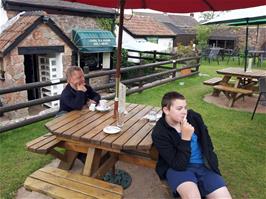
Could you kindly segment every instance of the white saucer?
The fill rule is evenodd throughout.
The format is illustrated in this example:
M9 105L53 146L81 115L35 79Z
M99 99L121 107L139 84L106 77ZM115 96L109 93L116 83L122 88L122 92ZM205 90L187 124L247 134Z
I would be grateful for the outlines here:
M157 114L156 115L156 119L151 117L151 116L152 115L148 114L143 117L144 119L148 119L150 121L158 121L162 116L163 115L159 113Z
M96 110L101 112L105 112L110 110L112 108L108 106L109 107L96 106Z
M121 131L121 129L119 127L115 126L108 126L104 128L103 131L108 134L115 134Z

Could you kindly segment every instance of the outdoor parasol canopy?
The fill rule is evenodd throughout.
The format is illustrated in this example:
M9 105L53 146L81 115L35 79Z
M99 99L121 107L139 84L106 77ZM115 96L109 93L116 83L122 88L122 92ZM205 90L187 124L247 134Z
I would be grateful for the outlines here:
M236 9L252 7L264 5L266 4L266 0L233 0L235 1L229 0L66 0L66 1L83 3L85 4L104 7L113 8L119 8L120 12L119 23L118 44L117 49L116 77L116 89L115 93L114 114L115 118L118 110L118 99L120 76L121 57L122 43L122 38L124 15L124 9L151 9L164 12L181 13L199 12L208 11L220 11Z
M256 8L250 9L241 10L236 10L229 12L203 23L203 25L216 24L222 24L222 23L226 24L230 26L246 26L245 51L244 58L244 71L246 71L247 67L248 46L249 25L255 25L259 26L261 24L266 24L266 14L265 9L266 11L266 6L261 6ZM257 35L258 33L258 28L257 30Z

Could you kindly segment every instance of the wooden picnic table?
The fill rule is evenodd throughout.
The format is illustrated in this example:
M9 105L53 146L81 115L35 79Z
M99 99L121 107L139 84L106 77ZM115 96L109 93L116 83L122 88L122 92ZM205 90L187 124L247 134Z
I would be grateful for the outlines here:
M219 74L223 75L223 77L219 84L213 86L214 90L213 95L215 96L219 96L220 92L224 92L224 93L229 100L229 107L232 107L235 101L236 101L245 95L252 95L254 91L254 87L257 83L258 81L257 80L262 77L266 77L266 70L254 70L246 72L245 72L243 68L229 67L231 68L226 68L219 70L215 71ZM233 79L234 78L236 78L235 82L229 81Z
M110 125L116 125L116 121L113 117L113 102L109 100L108 104L112 107L110 111L104 112L91 111L87 108L79 111L72 111L45 124L51 133L55 135L57 139L61 141L60 146L66 149L64 156L66 161L61 161L59 168L69 169L80 152L87 154L86 161L83 170L83 175L90 176L98 178L111 168L114 168L115 163L119 160L139 165L155 168L157 154L152 144L151 133L154 126L146 119L142 118L153 109L159 113L161 109L146 105L127 104L127 108L128 114L125 115L125 121L121 132L114 134L107 134L103 132L103 128Z

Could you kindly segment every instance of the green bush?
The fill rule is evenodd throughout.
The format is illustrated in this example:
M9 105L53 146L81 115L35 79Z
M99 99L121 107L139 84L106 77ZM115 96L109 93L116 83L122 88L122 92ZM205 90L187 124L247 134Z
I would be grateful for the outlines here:
M175 51L175 56L177 59L189 57L193 57L197 56L197 54L195 50L194 52L192 45L187 46L181 45L183 44L178 44ZM191 65L196 63L196 60L190 60L188 61L182 62L187 65Z

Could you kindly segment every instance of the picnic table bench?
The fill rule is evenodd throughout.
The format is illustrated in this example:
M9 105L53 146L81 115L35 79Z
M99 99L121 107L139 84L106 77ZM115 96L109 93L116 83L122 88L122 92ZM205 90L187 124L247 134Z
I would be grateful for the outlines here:
M95 199L99 198L100 199L121 199L123 196L123 189L121 186L113 184L96 179L78 174L70 173L67 171L61 169L49 167L45 167L36 171L29 176L24 183L24 186L27 190L40 192L53 198L60 199L64 198L67 199L83 199L88 198Z
M229 101L228 105L229 107L233 107L234 103L239 99L247 95L251 95L257 90L256 85L258 83L258 79L261 77L265 77L266 75L266 71L264 70L256 70L245 72L243 68L227 68L215 71L219 74L223 75L222 79L219 77L215 77L210 79L203 82L205 85L209 85L213 87L213 91L212 95L218 97L222 91L225 95ZM230 80L233 78L236 78L234 82Z
M56 148L61 142L60 140L56 139L56 136L51 134L52 133L48 133L46 134L41 136L27 143L26 146L27 150L28 150L35 153L44 154L46 155L49 154L61 160L64 160L64 158L62 154L55 150L55 146Z
M203 84L213 86L219 84L222 80L222 78L220 77L215 77L204 81Z

